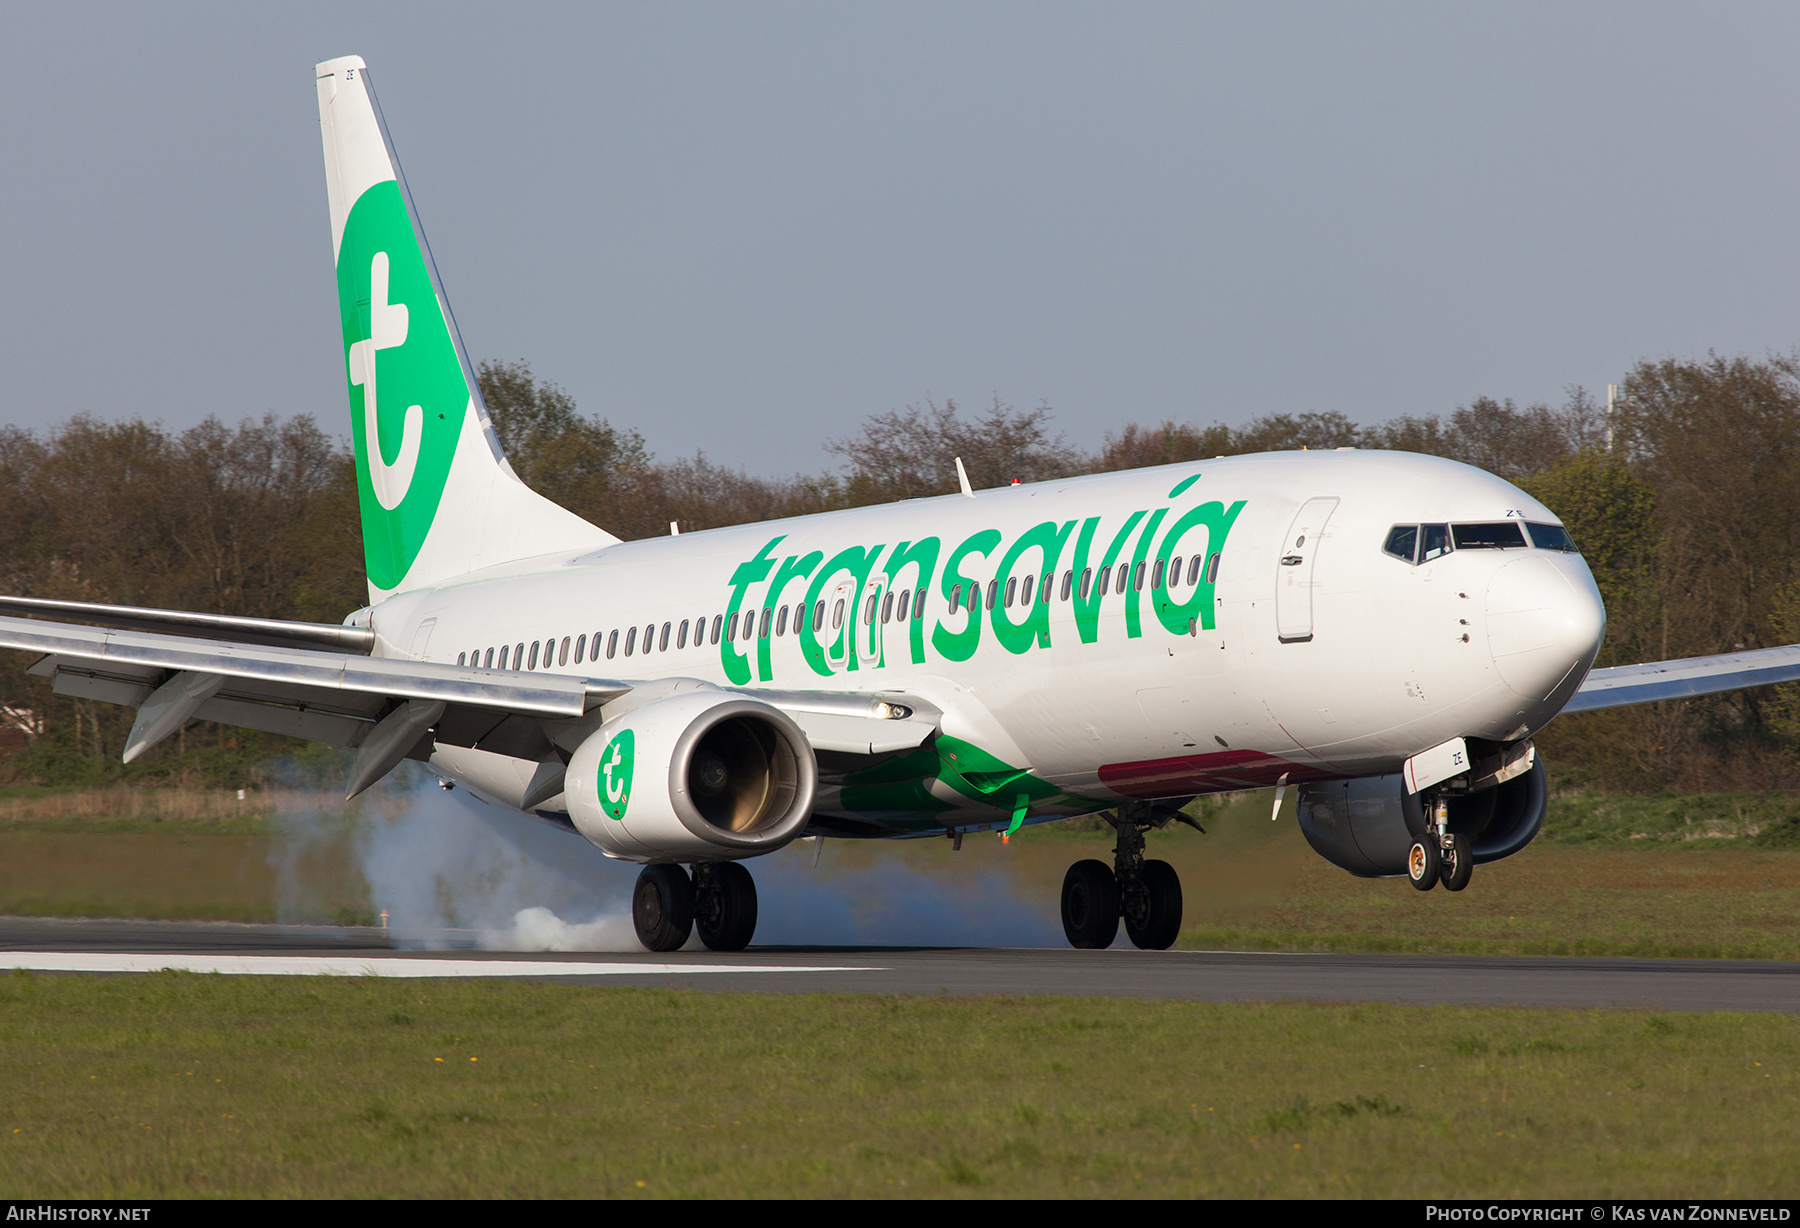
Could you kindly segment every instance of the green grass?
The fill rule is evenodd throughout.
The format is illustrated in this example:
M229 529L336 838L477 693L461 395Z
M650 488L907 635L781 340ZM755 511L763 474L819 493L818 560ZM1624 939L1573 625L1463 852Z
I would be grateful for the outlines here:
M13 975L0 980L0 1062L9 1092L0 1116L0 1197L248 1197L1015 1196L1606 1197L1800 1196L1800 1140L1791 1129L1800 1021L1786 1016L1381 1006L1221 1005L1088 999L976 999L720 994L503 983L225 977L169 973L109 978Z

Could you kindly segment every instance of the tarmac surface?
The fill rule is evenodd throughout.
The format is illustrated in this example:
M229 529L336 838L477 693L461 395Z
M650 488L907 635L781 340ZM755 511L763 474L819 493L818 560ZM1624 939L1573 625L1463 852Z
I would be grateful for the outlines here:
M0 968L27 967L46 972L132 973L174 966L194 971L255 974L492 977L719 991L985 995L1086 995L1221 1002L1286 1000L1710 1010L1800 1013L1800 962L1246 953L1181 951L913 948L752 948L745 952L514 952L475 950L472 933L447 932L439 950L402 949L376 929L182 922L0 918Z

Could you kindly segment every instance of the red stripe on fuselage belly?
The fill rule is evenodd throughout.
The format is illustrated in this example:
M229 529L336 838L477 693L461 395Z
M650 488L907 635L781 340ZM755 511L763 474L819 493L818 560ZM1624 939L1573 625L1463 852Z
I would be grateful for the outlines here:
M1100 766L1099 778L1106 787L1125 796L1147 799L1274 786L1286 774L1289 783L1333 778L1332 772L1298 764L1259 751L1229 750L1218 752Z

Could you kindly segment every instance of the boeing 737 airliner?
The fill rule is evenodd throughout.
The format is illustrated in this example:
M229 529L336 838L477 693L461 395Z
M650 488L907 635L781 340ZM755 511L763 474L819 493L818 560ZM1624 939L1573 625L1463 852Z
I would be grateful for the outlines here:
M1181 885L1168 863L1145 858L1146 841L1198 794L1266 786L1297 791L1299 822L1313 849L1353 873L1462 890L1476 865L1517 853L1541 830L1546 774L1530 739L1558 714L1800 678L1800 646L1591 672L1606 624L1589 568L1553 512L1511 484L1465 465L1417 454L1350 450L1253 455L997 489L626 543L529 490L512 471L496 439L360 58L320 63L316 81L370 602L337 626L4 597L0 645L42 652L33 669L63 694L137 707L127 762L197 718L318 740L354 750L351 796L410 758L479 798L573 828L609 856L644 865L632 901L638 936L653 951L681 947L695 927L710 948L742 950L756 928L756 887L742 863L806 835L857 838L949 837L1099 813L1118 831L1113 863L1078 861L1064 880L1061 917L1074 946L1110 946L1121 921L1138 947L1168 948L1182 921Z

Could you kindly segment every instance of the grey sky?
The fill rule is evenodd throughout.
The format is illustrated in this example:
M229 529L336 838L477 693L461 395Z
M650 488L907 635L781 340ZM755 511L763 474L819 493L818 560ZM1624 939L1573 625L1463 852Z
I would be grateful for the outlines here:
M694 452L769 474L832 464L817 445L873 413L933 397L1051 405L1072 442L1091 447L1129 420L1239 421L1271 410L1339 410L1361 421L1448 410L1478 395L1559 401L1566 384L1601 388L1639 358L1789 351L1800 339L1796 63L1800 8L1789 5L1254 5L846 4L490 6L29 5L4 6L9 68L0 82L0 232L7 290L0 314L6 422L41 428L80 412L164 420L307 412L341 435L347 423L311 65L334 54L365 56L472 355L526 359L590 410L641 432L662 458Z

